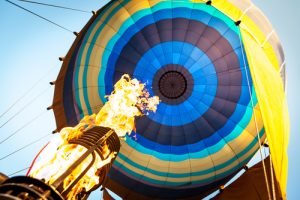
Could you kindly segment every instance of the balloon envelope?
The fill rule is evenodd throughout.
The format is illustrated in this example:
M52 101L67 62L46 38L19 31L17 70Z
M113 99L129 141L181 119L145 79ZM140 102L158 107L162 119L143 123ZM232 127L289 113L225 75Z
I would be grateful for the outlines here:
M148 198L176 199L201 197L225 183L237 173L253 156L259 148L259 143L264 141L265 133L259 106L254 88L240 29L243 22L247 20L253 24L253 36L267 38L272 27L259 10L248 1L232 0L212 1L212 5L201 1L192 1L120 0L110 2L96 13L79 34L66 57L56 83L53 106L56 118L58 130L65 126L76 125L83 116L98 112L106 101L105 96L112 92L114 83L124 74L128 74L144 83L151 95L158 95L161 100L156 113L152 113L136 119L136 132L126 138L109 174L106 186L120 196L131 199ZM282 65L284 58L278 38L275 33L266 40L267 47L272 49L272 54L277 66Z

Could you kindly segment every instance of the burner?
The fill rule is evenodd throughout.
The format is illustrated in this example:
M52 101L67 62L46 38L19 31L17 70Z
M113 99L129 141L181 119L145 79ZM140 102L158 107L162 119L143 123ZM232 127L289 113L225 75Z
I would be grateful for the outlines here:
M108 155L107 151L118 153L120 149L120 141L118 135L110 128L98 126L94 126L86 130L79 136L68 141L71 144L77 144L85 147L86 151L81 154L75 161L65 168L65 169L49 186L49 183L42 179L41 180L27 176L22 176L9 178L0 172L0 199L11 200L20 200L24 199L29 200L37 199L46 200L60 200L69 199L68 195L72 194L74 198L71 199L87 199L90 193L100 187L101 185L104 186L105 180L115 158L114 158L107 164L100 167L96 161L97 154L103 160L107 159L109 155ZM88 190L83 186L78 185L78 183L92 167L97 167L97 171L93 177L99 179L99 183L95 182L94 186L89 188ZM74 180L67 179L77 167L85 162L84 167L77 171L77 176L71 176ZM90 160L86 161L87 156L90 156Z

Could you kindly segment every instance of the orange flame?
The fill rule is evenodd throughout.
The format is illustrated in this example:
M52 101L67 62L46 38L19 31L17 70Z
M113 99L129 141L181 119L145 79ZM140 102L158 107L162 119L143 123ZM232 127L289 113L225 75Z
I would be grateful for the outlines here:
M130 134L135 128L135 117L143 115L143 112L156 111L159 100L157 96L151 97L145 88L145 85L140 83L137 79L132 79L127 75L123 75L119 81L114 86L114 90L111 95L107 96L108 100L101 109L99 113L84 117L76 127L67 127L61 130L59 135L53 139L40 156L40 160L34 165L30 176L41 179L44 179L48 184L52 184L61 174L85 152L86 148L82 146L74 144L69 144L70 140L78 137L91 127L96 126L101 126L108 127L114 130L120 138L124 138L126 134ZM99 183L99 170L105 165L111 162L117 152L111 152L106 144L102 145L104 161L97 155L95 165L84 175L67 196L68 199L76 199L76 195L84 189L88 191ZM93 157L89 156L63 181L63 187L66 188L87 166Z

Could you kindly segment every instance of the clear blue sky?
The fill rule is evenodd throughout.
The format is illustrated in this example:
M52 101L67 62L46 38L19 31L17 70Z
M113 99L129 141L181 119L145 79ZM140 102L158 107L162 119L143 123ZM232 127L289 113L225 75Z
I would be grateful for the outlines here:
M35 87L8 113L0 119L0 126L31 100L41 94L36 100L31 103L18 115L0 129L0 142L12 133L25 126L12 137L0 145L0 158L45 135L50 135L39 142L7 158L0 160L0 172L11 174L28 166L37 152L51 138L51 132L56 128L52 111L45 111L47 106L51 105L54 88L49 85L49 81L55 80L61 66L58 57L66 54L75 38L74 35L15 7L2 0L0 4L0 87L1 94L0 99L0 114L4 111L36 82L43 77L39 84ZM299 125L300 101L299 89L300 85L300 68L297 61L300 50L300 43L299 39L300 31L300 1L296 0L252 0L267 15L281 39L285 50L288 72L288 99L291 121L291 133L289 149L289 173L287 191L288 199L295 200L300 199L299 187L300 171L300 157L297 153L300 149L300 138L298 129ZM22 5L74 31L80 31L92 14L62 10L17 2ZM44 2L68 6L90 11L99 9L108 1L76 0L40 0ZM99 199L99 194L95 194L91 199ZM35 116L40 116L31 123L27 125ZM25 174L24 171L17 174Z

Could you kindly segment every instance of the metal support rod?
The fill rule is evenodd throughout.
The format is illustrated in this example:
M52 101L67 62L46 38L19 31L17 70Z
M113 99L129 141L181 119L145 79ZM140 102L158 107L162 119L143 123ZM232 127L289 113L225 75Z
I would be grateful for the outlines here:
M73 170L77 168L88 155L92 153L96 149L98 145L100 145L110 137L114 132L113 130L110 130L101 138L90 148L74 162L66 171L51 184L54 188L58 188L63 181L71 174Z
M93 151L92 155L92 159L91 163L87 166L85 170L82 172L81 173L73 182L72 180L72 183L68 185L66 189L61 192L62 197L63 196L66 196L70 191L78 182L88 171L93 165L95 163L96 157L95 153Z

